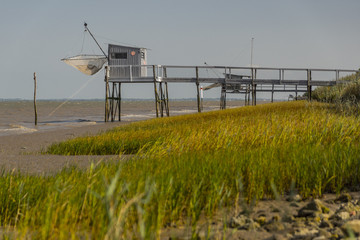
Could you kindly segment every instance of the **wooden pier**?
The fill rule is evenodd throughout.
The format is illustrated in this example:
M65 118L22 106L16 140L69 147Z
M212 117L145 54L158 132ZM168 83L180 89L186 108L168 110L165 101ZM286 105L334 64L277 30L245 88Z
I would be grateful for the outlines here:
M291 94L296 100L299 93L307 93L307 99L311 101L311 93L314 87L321 86L333 86L339 84L345 84L340 79L346 75L359 72L358 70L333 69L284 68L246 67L204 66L180 66L158 65L112 65L106 67L105 82L106 99L105 100L105 121L121 121L121 84L149 83L153 85L155 102L156 117L170 116L168 89L168 83L193 83L197 93L197 110L201 113L200 84L212 84L213 87L220 87L220 109L226 109L226 98L228 94L244 94L245 105L256 105L257 92L266 92L271 93L270 101L273 101L275 93L283 92ZM204 88L205 90L210 88L211 85Z

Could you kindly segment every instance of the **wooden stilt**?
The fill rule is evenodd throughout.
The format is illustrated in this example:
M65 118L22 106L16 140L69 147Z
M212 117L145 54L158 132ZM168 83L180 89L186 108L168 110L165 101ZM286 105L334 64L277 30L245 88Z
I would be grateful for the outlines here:
M159 99L158 95L157 86L156 82L157 84L156 73L156 67L157 66L153 65L153 70L154 86L155 100L156 116L157 117L159 117L159 110L158 105L159 101L158 97Z
M255 107L257 103L257 84L255 84ZM257 77L257 69L255 69L255 80Z
M109 118L109 102L108 104L109 98L109 94L108 96L109 88L109 80L108 82L109 74L109 68L107 65L105 68L106 75L105 73L105 122L108 122Z
M160 116L163 117L164 115L164 107L165 99L162 86L162 82L159 83L160 100L159 104L160 112Z
M165 94L166 101L165 99L166 105L166 114L169 118L170 115L169 110L169 105L168 90L168 85L166 81L165 86L165 92L166 96Z
M274 84L272 84L272 88L271 97L271 101L273 104L274 92Z
M220 105L220 109L226 109L226 85L227 84L223 83L221 88L221 92Z
M118 86L118 121L121 121L121 83L119 83Z
M255 96L255 91L254 76L254 70L255 69L251 68L251 82L252 98L252 103L253 107L255 104L255 100L254 102Z
M170 115L169 110L169 105L168 90L168 84L169 83L165 82L165 90L166 106L166 114L169 118ZM167 71L165 67L164 66L163 72L164 70L163 74L164 72L164 77L167 78Z
M245 84L244 100L244 104L246 107L247 103L247 88Z
M258 84L255 84L256 74L256 69L252 68L251 69L252 85L252 105L255 106L256 106L256 85Z
M197 105L198 111L200 114L201 110L200 94L199 83L199 76L198 67L196 67L196 81L197 97Z
M201 111L203 111L203 101L204 99L203 88L201 85L200 90L200 102L201 106L200 107Z
M116 108L115 107L115 83L112 83L112 90L110 102L110 108L111 118L111 122L114 122L115 112Z
M223 100L223 109L226 109L226 84L224 84L224 88L223 95L224 93Z
M308 101L311 101L311 89L312 91L311 86L311 70L307 70L307 89L308 97Z
M254 84L255 89L254 90L254 94L255 92L254 97L254 106L256 106L257 102L257 90L256 92L257 88L257 84Z

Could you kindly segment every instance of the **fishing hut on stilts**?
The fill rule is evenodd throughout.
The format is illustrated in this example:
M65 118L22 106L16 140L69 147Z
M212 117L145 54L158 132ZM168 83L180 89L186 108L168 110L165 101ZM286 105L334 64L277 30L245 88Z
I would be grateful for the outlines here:
M270 93L271 102L274 102L274 93L290 93L296 95L291 98L298 99L300 93L305 93L306 97L310 102L313 88L319 86L332 86L347 83L341 80L341 77L351 73L358 73L358 70L301 68L286 68L248 67L210 66L190 66L156 65L147 65L147 49L143 48L110 44L108 46L108 54L105 53L92 34L85 23L85 30L89 33L103 53L101 56L95 55L80 55L68 58L62 60L86 74L91 75L97 72L107 63L105 67L105 121L121 121L121 88L123 84L147 83L153 85L156 117L170 116L168 84L175 83L194 83L196 90L197 108L198 112L202 111L203 91L218 87L220 88L220 109L226 109L227 95L232 94L240 94L244 95L244 105L256 105L257 101L257 92ZM204 87L199 84L210 84Z

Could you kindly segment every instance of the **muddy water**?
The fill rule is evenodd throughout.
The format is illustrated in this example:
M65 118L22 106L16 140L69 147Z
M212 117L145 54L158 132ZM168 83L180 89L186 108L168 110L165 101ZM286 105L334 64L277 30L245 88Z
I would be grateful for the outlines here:
M60 101L37 101L38 125L34 126L34 107L32 101L5 100L0 102L0 136L27 133L57 128L68 128L87 125L92 125L104 122L104 101L100 100L84 100L80 101L75 100L66 102ZM122 102L122 110L121 117L122 121L133 121L144 120L156 117L155 112L155 104L153 100L126 100ZM169 102L171 116L193 113L197 113L197 104L195 100L175 100ZM219 110L219 101L204 101L203 107L203 111ZM235 107L243 105L243 101L234 101L227 101L227 107Z

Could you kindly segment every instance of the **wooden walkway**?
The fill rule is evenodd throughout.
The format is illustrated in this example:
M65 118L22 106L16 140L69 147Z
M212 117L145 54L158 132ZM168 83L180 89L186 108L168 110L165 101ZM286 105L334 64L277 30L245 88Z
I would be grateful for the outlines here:
M311 100L311 93L314 87L323 86L332 86L347 83L340 78L353 73L358 73L360 70L334 69L283 68L247 67L203 66L172 66L166 65L126 66L120 65L118 66L106 66L105 82L106 88L105 121L110 121L121 120L121 84L148 83L152 84L154 89L156 116L161 117L170 115L168 100L168 83L194 83L197 91L197 100L198 112L201 112L201 95L200 84L212 84L204 88L220 87L220 109L226 109L226 98L227 94L244 94L245 105L256 105L257 92L267 92L271 93L271 101L273 101L274 93L279 92L283 92L295 95L296 100L299 93L307 93L308 100Z

